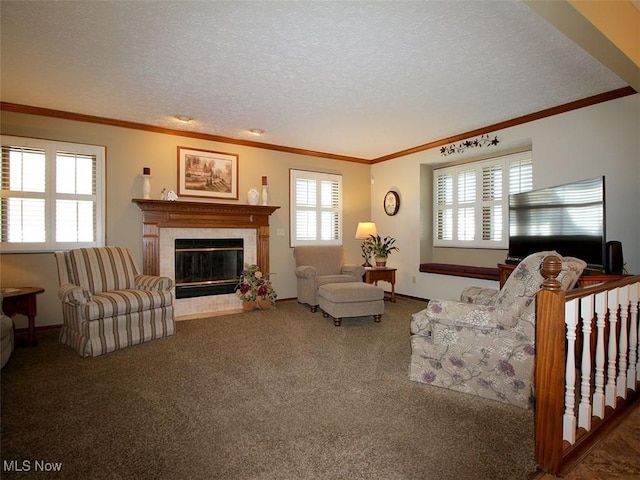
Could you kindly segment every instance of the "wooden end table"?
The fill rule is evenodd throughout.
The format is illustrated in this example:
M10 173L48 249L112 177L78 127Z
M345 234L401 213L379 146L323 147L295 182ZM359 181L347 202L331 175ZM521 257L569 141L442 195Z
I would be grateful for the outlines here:
M396 268L382 267L367 267L364 274L363 279L366 283L373 284L377 285L378 281L385 281L391 283L391 295L390 300L395 303L395 294Z
M37 308L36 295L44 292L44 289L39 287L4 287L1 289L3 298L2 309L7 316L12 317L17 314L25 315L28 319L28 327L27 340L29 346L37 346L37 340L35 334L35 318L37 314Z

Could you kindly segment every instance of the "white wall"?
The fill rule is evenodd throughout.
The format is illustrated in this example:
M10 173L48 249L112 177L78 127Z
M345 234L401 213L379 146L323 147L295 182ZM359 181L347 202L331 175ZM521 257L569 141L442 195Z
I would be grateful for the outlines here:
M607 210L607 240L618 240L622 242L624 257L629 273L640 274L640 94L626 97L494 132L499 138L500 144L496 147L472 149L465 152L465 161L476 155L486 156L488 152L498 154L530 143L533 153L534 189L605 175ZM425 298L457 298L463 287L472 284L482 286L497 286L497 282L419 273L421 227L420 168L422 164L432 165L462 160L461 156L450 155L444 158L437 148L373 165L371 173L374 180L371 190L372 220L376 222L380 234L395 236L400 250L389 257L388 265L399 268L396 291L409 295ZM401 205L399 213L391 218L382 210L382 200L388 189L395 189L400 193Z

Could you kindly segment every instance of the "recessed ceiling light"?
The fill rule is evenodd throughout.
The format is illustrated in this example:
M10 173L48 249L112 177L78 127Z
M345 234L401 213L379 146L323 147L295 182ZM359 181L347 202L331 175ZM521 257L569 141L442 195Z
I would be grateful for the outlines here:
M264 134L264 130L255 128L253 128L248 130L250 134L254 135L255 136L261 136Z
M177 115L173 117L177 121L181 123L185 123L185 124L189 123L194 119L190 118L192 117L186 116Z

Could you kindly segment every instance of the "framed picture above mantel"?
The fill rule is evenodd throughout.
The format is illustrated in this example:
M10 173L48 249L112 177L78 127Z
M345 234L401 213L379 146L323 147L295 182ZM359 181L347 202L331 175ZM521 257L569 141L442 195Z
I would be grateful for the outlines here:
M238 181L239 155L184 147L178 147L178 196L183 196L228 199L238 200Z

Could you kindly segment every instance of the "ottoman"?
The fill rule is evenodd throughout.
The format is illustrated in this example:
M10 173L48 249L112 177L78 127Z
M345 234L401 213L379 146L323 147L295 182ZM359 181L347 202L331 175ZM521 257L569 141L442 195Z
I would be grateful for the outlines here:
M324 317L331 315L334 319L334 326L340 326L343 317L355 317L372 315L375 322L380 322L382 314L384 313L384 291L376 286L366 283L350 282L348 283L331 283L320 286L318 290L319 305L323 312Z

